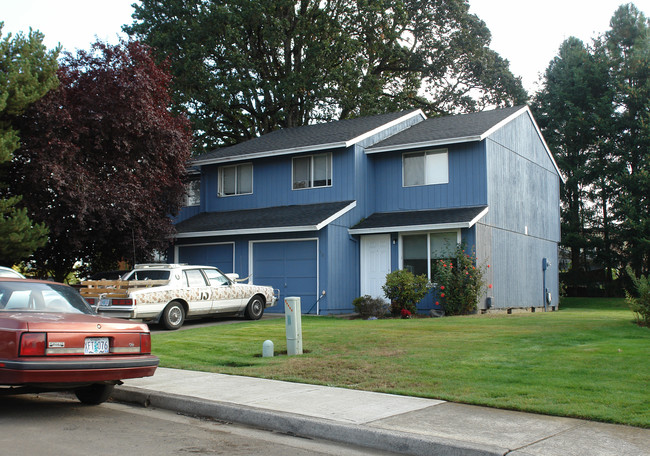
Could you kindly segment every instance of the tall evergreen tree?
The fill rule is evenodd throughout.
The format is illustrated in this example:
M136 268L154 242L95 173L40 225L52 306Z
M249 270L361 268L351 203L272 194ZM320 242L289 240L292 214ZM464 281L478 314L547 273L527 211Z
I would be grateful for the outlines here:
M624 251L625 256L637 274L647 274L650 270L650 22L632 3L620 7L615 13L610 23L611 29L606 33L602 42L602 50L607 57L610 68L610 83L614 89L614 97L613 138L615 154L614 158L621 166L616 178L617 197L614 208L621 226L618 232L617 241Z
M546 71L542 89L535 97L537 117L548 143L558 156L558 163L567 178L562 195L563 244L571 250L572 270L577 271L595 261L605 267L604 281L612 281L613 269L624 270L627 264L631 264L636 273L647 273L650 269L650 148L650 22L631 3L617 9L610 23L611 29L593 42L593 47L586 47L574 38L567 40Z
M28 35L20 33L14 37L10 34L2 38L3 23L0 21L0 163L4 167L12 158L14 151L18 149L20 142L19 132L16 126L17 121L29 105L42 97L49 91L59 85L56 77L58 50L48 51L43 44L43 35L36 31L30 31ZM26 258L47 241L47 229L44 224L33 223L27 214L26 208L20 208L21 196L11 193L4 182L0 182L0 240L0 264L11 265Z
M552 60L544 75L543 87L534 97L534 107L536 118L566 180L562 188L562 245L570 251L572 280L580 281L586 268L585 256L593 257L595 253L594 242L598 235L594 231L598 224L594 205L589 203L594 191L594 175L601 175L602 170L597 170L602 124L611 114L611 105L608 101L609 94L607 73L583 42L572 36L561 45L558 56Z
M189 110L197 137L196 146L199 151L242 141L277 129L342 118L420 107L431 115L459 111L479 110L488 105L503 106L524 103L527 97L520 80L511 74L508 62L489 49L490 33L484 22L471 14L466 0L166 0L144 0L135 7L134 23L124 29L131 35L146 42L171 61L177 108Z

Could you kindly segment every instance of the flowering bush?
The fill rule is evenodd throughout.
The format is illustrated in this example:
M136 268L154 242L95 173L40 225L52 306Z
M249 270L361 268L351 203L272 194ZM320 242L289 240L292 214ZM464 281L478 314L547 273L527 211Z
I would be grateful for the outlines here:
M416 304L428 293L430 286L426 275L420 275L416 276L411 272L407 270L396 270L386 275L386 283L382 287L386 297L391 300L392 312L396 316L401 315L402 310L406 310L412 314L416 312Z
M401 317L404 318L410 318L412 314L411 313L409 310L405 309L401 309Z
M437 287L438 299L436 303L442 305L446 315L459 315L468 314L476 311L478 302L485 289L484 274L483 268L477 265L475 254L466 254L464 245L458 245L452 257L436 262L432 269L432 278Z

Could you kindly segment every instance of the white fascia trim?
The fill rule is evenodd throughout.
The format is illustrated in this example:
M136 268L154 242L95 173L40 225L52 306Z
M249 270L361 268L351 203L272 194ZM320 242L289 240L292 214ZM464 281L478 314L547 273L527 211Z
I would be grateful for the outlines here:
M553 156L548 145L545 140L537 123L534 118L528 106L526 106L526 109L534 126L539 137L542 142L547 153L562 182L566 184L566 178L562 173Z
M484 216L488 213L489 208L487 207L471 220L466 222L460 222L437 224L421 225L396 226L359 229L352 229L348 230L350 235L380 234L384 233L401 232L428 231L450 230L471 228L473 226Z
M434 147L444 145L481 141L517 117L526 112L531 113L527 105L501 121L494 125L489 129L480 135L465 136L448 138L432 141L427 141L401 145L386 146L365 151L368 154L391 151L428 147Z
M245 235L254 234L267 234L293 232L314 231L318 230L317 225L299 226L277 227L265 228L245 229L214 231L193 232L176 234L175 237L179 239L184 238L195 238L202 237L225 236Z
M364 153L371 154L392 151L401 150L399 151L419 148L432 147L437 147L445 145L479 141L483 139L479 136L465 136L467 137L462 137L443 139L431 141L427 141L415 143L386 146L377 148L373 148L370 150L366 149Z
M421 116L426 121L426 116L421 109L417 109L417 110L407 114L388 123L380 126L346 142L346 146L350 146L357 143L362 141L382 131L392 127L409 119L417 116Z
M522 108L496 124L489 129L481 135L481 140L483 140L513 120L526 112L531 113L527 105Z
M349 233L353 235L377 234L399 232L426 231L443 230L447 230L467 228L471 226L468 222L458 222L456 223L421 225L397 226L370 228L366 229L350 229Z
M354 201L347 206L334 214L323 221L316 225L318 231L319 230L328 225L332 222L338 218L351 210L356 207L356 201Z
M469 222L469 227L471 227L474 225L489 212L489 207L485 207L476 217Z
M419 109L408 114L376 128L350 140L332 143L322 144L316 144L307 146L254 153L237 156L208 159L191 161L190 164L199 166L245 160L261 158L273 156L297 154L307 152L312 152L340 148L346 148L382 131L418 115L426 119L426 115Z
M338 142L336 143L322 144L307 146L285 149L261 152L235 156L192 161L192 165L202 166L205 165L225 163L237 161L248 160L273 156L297 154L305 152L309 152L347 147L347 142Z
M526 105L520 110L514 113L510 116L494 126L482 135L482 139L484 139L517 117L523 114L528 114L530 120L535 128L537 134L543 145L545 150L555 169L564 184L566 180L559 168L551 152L549 147L544 138L538 125L533 116L529 106Z

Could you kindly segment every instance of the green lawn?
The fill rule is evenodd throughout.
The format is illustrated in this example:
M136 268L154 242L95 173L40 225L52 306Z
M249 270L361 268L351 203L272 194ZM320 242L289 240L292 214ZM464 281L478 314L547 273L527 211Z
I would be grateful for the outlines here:
M267 339L274 341L276 353L286 350L284 318L159 333L153 335L154 353L161 358L161 366L285 380L448 400L458 402L555 415L583 418L650 428L650 329L633 325L633 316L623 299L567 299L559 312L395 320L349 320L331 317L302 317L304 356L261 358L262 342Z

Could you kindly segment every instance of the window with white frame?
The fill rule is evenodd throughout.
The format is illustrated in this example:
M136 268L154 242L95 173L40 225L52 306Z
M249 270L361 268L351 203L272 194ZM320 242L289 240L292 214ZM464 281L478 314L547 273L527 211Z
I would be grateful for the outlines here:
M185 185L186 194L185 195L185 206L200 206L200 190L201 184L199 175L195 176L193 175L188 178Z
M403 153L403 185L404 187L440 184L448 183L449 178L448 173L448 149L440 149L431 151L408 153Z
M301 189L332 186L332 154L328 153L315 155L296 157L292 159L293 169L293 189Z
M229 196L249 194L253 194L253 165L250 163L237 165L220 167L219 170L219 179L218 196Z
M451 232L439 232L412 234L402 236L402 268L410 271L416 275L424 274L431 280L431 271L435 269L435 262L440 259L447 258L453 255L454 251L458 242L458 231Z

